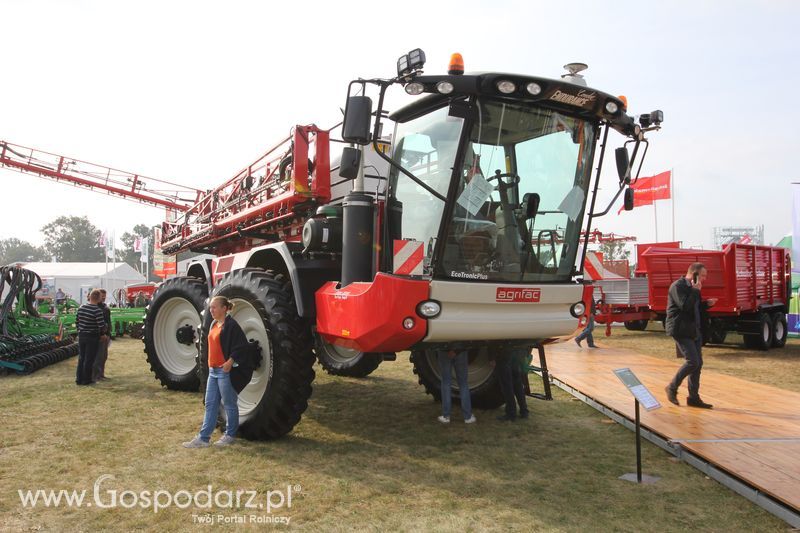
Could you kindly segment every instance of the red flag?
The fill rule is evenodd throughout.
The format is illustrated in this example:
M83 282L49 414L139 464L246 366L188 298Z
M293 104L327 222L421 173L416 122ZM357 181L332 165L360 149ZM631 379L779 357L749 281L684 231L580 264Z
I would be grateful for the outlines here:
M671 171L667 171L653 176L640 178L629 187L634 191L634 207L650 205L656 200L671 198ZM621 207L618 214L624 209Z

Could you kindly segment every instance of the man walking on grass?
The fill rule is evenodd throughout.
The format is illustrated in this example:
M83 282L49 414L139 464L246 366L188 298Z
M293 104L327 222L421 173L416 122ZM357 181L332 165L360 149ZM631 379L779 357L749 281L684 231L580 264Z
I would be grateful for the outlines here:
M694 263L689 268L685 277L679 279L670 286L668 294L667 316L665 326L666 334L674 338L678 356L683 356L686 360L665 390L669 401L678 406L677 391L684 379L687 378L688 389L687 406L710 409L712 405L705 402L699 397L700 374L703 363L702 356L701 309L706 309L717 303L717 298L710 298L705 301L701 301L701 290L708 272L702 263Z

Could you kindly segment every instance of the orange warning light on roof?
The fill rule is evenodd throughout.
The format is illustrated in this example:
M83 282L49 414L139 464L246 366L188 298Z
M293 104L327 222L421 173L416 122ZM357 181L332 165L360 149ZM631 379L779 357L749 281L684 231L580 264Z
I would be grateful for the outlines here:
M618 96L618 98L622 101L623 105L623 110L627 110L628 104L627 97L623 95Z
M464 72L464 64L462 55L459 53L452 53L450 61L448 68L448 75L462 75Z

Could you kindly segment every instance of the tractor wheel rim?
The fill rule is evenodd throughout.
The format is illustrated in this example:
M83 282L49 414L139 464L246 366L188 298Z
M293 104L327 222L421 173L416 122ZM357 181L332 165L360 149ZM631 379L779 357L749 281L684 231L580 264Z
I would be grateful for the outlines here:
M159 309L154 321L153 338L159 363L169 372L175 375L184 375L195 370L197 351L194 344L183 344L177 340L177 331L184 326L197 327L200 321L200 315L192 303L184 298L177 297L167 300Z
M327 356L332 359L341 364L347 364L352 362L361 356L362 352L357 350L344 347L329 343L323 340L323 348Z
M232 300L234 307L230 314L240 326L248 340L257 340L261 348L261 365L255 370L249 383L239 394L238 399L240 422L245 421L257 407L262 400L267 390L271 376L271 369L272 365L269 338L261 315L251 302L237 298Z
M762 330L762 335L763 339L765 342L769 339L770 333L770 327L768 323L764 323Z
M471 391L487 382L493 374L494 368L490 363L487 353L482 349L475 358L470 358L468 366L468 384ZM434 350L426 350L426 356L433 373L439 382L441 382L441 373L438 360L438 353ZM454 392L458 390L458 381L454 368L451 371L451 388Z

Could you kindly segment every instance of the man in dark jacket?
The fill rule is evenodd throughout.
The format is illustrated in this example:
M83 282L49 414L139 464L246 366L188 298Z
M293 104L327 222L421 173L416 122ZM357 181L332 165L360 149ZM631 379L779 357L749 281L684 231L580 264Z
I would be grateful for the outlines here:
M679 405L676 392L683 381L687 377L689 394L687 398L687 405L694 407L711 409L713 405L703 402L699 395L700 372L703 364L702 357L702 342L701 311L714 305L718 299L712 298L705 301L701 301L701 289L708 272L702 263L694 263L689 268L685 277L679 279L671 285L668 294L667 316L665 326L667 334L675 339L677 352L685 358L684 363L666 389L667 397L672 404Z

